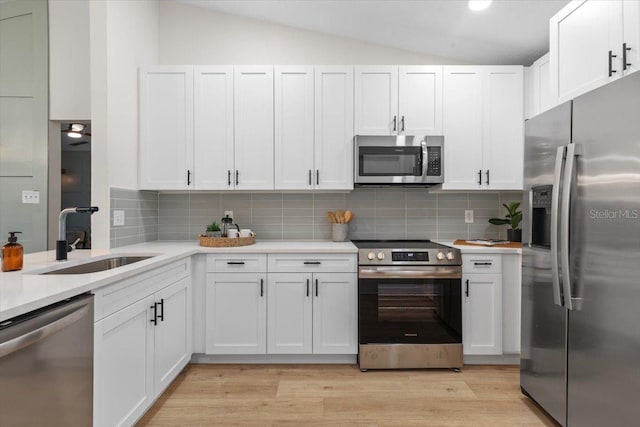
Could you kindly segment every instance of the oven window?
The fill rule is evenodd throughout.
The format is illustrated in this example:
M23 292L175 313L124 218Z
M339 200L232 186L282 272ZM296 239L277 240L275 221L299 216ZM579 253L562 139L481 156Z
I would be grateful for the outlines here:
M441 343L460 343L462 322L461 307L461 281L448 279L359 279L359 325L360 343L418 343L422 344Z
M359 160L359 176L422 176L422 151L421 147L369 147L363 146L358 148Z

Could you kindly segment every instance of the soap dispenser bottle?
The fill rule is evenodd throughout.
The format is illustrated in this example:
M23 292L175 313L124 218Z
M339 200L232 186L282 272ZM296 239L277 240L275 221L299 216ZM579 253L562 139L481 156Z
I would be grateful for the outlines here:
M15 231L11 231L9 235L8 243L2 246L2 271L5 272L20 270L23 268L23 256L24 250L22 245L17 242L16 234L21 234L21 232Z

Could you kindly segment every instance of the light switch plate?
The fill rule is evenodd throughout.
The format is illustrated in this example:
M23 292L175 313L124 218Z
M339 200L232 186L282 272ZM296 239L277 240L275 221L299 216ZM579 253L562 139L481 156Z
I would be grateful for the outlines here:
M225 217L228 216L231 218L235 217L234 216L234 212L231 210L227 210L229 211L224 211L224 215Z
M465 223L474 223L474 211L472 210L465 210Z
M23 190L22 193L22 203L25 204L39 204L40 202L40 192L36 190Z
M114 210L113 213L113 226L124 226L125 222L125 211L123 210Z

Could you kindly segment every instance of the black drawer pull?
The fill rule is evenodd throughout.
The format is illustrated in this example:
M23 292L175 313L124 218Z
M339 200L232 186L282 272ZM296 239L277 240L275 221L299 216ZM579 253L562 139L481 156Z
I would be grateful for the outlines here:
M474 262L474 265L477 266L491 266L492 264L492 262Z
M245 262L243 261L231 261L227 262L227 265L245 265Z
M467 278L466 283L466 288L465 293L466 297L469 297L469 281Z
M157 304L160 305L160 313L158 316L159 319L163 322L164 322L164 299L160 299L162 300Z
M150 308L153 312L153 319L152 319L149 321L155 325L157 325L157 303L154 303Z
M304 265L321 265L321 262L319 261L304 261Z

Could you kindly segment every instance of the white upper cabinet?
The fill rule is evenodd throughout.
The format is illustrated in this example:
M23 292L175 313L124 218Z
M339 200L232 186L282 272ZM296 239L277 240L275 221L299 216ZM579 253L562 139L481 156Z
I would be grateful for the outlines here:
M396 135L398 130L398 66L362 66L355 68L355 135Z
M194 176L195 188L199 190L216 190L233 188L232 176L234 169L233 149L234 145L233 126L233 67L208 66L206 67L195 67L194 84L195 123L194 132Z
M398 133L408 135L442 135L442 66L399 66L399 118Z
M640 70L640 1L636 0L623 0L623 18L624 40L624 47L627 52L623 51L623 60L626 59L626 66L623 61L623 70L625 74Z
M151 190L173 190L193 188L193 130L194 116L193 93L193 67L181 66L151 66L140 68L140 101L140 188Z
M525 67L525 118L531 118L555 106L557 100L551 89L550 53L547 53L537 60L529 67Z
M353 67L333 66L315 67L315 146L314 151L315 175L312 179L316 190L353 190L353 172L354 102L354 86Z
M550 19L550 58L552 90L559 103L567 101L623 75L622 59L623 31L623 0L582 0L571 2Z
M315 173L314 168L314 71L313 67L300 67L284 66L275 68L275 188L285 190L309 189L313 187Z
M444 102L443 109L444 155L444 174L445 182L443 186L450 189L481 189L482 159L482 111L483 73L481 67L463 66L445 66L444 71Z
M510 189L522 189L523 146L524 142L524 105L523 66L446 66L444 73L444 98L445 174L444 189L462 189L466 190L483 189L497 190Z
M485 84L483 102L483 167L484 171L483 186L488 189L522 189L524 147L523 140L524 136L523 87L523 68L519 66L484 66L485 74L484 78Z
M363 66L355 68L355 135L442 135L442 66Z
M274 138L273 67L263 66L241 66L234 69L234 128L235 142L234 147L235 173L232 179L235 183L235 188L245 190L274 190Z

